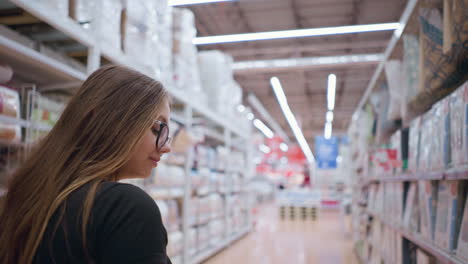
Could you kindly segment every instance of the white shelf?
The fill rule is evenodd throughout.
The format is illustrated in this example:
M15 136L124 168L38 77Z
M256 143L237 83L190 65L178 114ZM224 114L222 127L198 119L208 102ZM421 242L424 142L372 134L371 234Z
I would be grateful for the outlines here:
M4 62L9 64L15 69L18 76L27 81L34 82L41 84L49 82L60 83L83 81L86 79L86 74L30 48L23 45L15 41L9 39L4 36L0 35L0 56Z
M22 127L26 127L26 128L30 127L30 123L22 119L20 119L8 116L2 115L0 113L0 121L1 123L5 123L13 125L18 125Z
M183 198L184 194L184 188L182 187L164 188L152 187L148 187L150 188L146 188L147 193L154 199L162 200L169 199L179 199Z
M236 241L245 235L249 232L250 232L250 228L247 228L230 238L225 240L218 245L217 247L213 247L202 252L197 254L192 261L191 264L199 264L228 246L235 241Z

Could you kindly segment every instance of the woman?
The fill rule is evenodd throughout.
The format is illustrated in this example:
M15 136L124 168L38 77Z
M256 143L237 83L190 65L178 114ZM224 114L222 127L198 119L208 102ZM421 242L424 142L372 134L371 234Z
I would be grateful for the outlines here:
M14 174L0 208L0 264L83 263L141 263L162 264L171 263L166 254L167 236L158 207L146 193L137 187L116 182L123 179L148 177L164 153L170 152L168 132L169 109L169 96L160 83L144 75L121 66L112 65L101 68L90 76L71 100L54 128L41 142L26 161Z

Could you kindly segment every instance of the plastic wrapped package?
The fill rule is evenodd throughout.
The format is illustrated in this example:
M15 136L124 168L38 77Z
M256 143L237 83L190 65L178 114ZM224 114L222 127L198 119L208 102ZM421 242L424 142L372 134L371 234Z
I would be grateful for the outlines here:
M202 251L208 248L209 246L210 233L210 229L208 225L206 224L207 225L202 225L197 227L197 237L198 251Z
M69 13L69 0L40 0L37 2L40 2L44 4L45 5L44 7L50 11L51 9L53 13L54 12L59 13L61 16L68 17Z
M211 237L209 242L210 244L210 246L214 247L218 245L223 241L224 237L224 232L223 232L225 228L224 223L222 220L216 220L209 223L210 233L211 231Z
M178 89L188 92L195 100L203 102L204 100L204 94L202 93L197 56L197 50L195 46L192 42L193 39L196 35L195 20L193 12L188 9L178 8L172 8L172 28L173 32L172 39L173 64L174 84Z
M156 10L157 28L158 42L157 55L158 61L157 69L159 72L161 79L163 83L166 87L172 87L173 78L172 59L173 61L172 52L172 7L170 7L167 0L156 0Z
M76 21L86 29L91 29L95 26L96 16L95 14L97 6L98 5L96 0L69 0L70 10L70 17Z
M197 252L197 230L194 228L189 228L187 233L188 245L188 252L189 256L194 256Z
M14 118L20 118L20 105L18 92L8 88L0 85L0 115L2 115ZM13 142L19 142L21 139L21 127L18 125L7 123L0 123L0 140L3 140Z
M32 106L31 121L35 123L35 124L53 127L59 119L62 112L65 107L64 103L60 103L49 99L36 93L33 93L32 100ZM47 135L48 131L41 130L30 128L28 127L25 142L34 142L41 139Z
M169 257L175 257L181 255L182 255L183 245L183 233L179 231L174 231L176 232L170 232L168 235L168 239L170 242L167 246L167 253Z
M167 228L169 232L180 230L181 221L179 213L179 208L178 203L174 200L167 200L166 203L168 207L168 221L166 227Z
M224 215L223 208L224 203L223 202L223 198L218 194L212 194L207 198L209 199L211 212L210 211L211 217L212 218L218 218Z
M101 0L99 2L98 11L96 15L97 20L96 29L96 36L98 36L100 42L103 49L116 49L121 50L121 15L123 11L123 5L121 0Z
M390 101L387 119L392 120L396 120L401 118L401 106L403 98L402 97L403 93L401 73L402 69L400 60L390 60L385 63L385 72L389 90L390 97Z
M228 163L229 157L229 149L225 147L222 146L218 146L216 150L217 152L217 169L222 171L226 169Z
M185 180L185 171L183 167L177 166L169 166L168 169L168 173L165 177L167 178L168 186L173 187L183 187Z
M229 110L236 106L232 100L239 101L239 86L236 86L233 80L233 72L232 68L233 58L219 51L215 50L213 51L204 51L199 53L198 58L200 69L200 77L203 88L208 96L208 104L213 110L222 114L228 114ZM241 92L240 97L242 97Z
M156 9L154 1L148 0L132 0L134 1L129 1L125 8L125 15L123 21L124 30L123 41L123 49L126 54L133 58L137 58L140 65L145 69L149 70L153 69L157 59L157 55L155 51L157 48L158 38L155 28L156 24L151 22L156 20Z

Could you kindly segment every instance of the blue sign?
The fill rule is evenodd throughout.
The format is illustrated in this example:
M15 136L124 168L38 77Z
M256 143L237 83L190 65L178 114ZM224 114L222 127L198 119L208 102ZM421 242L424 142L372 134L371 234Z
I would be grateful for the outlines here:
M334 137L327 139L322 136L315 136L315 149L317 165L318 169L332 169L337 168L338 146L339 142L338 138Z

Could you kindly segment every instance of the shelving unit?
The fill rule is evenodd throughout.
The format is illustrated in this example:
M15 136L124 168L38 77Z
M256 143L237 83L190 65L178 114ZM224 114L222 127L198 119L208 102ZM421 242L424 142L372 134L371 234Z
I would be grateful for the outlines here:
M444 264L463 264L467 263L458 258L453 254L439 247L433 243L428 241L419 234L405 229L397 226L397 225L390 223L385 219L377 215L370 212L367 212L370 216L378 220L383 223L390 228L422 249L429 253L435 257Z
M104 47L95 35L83 28L73 19L58 14L52 15L49 8L45 8L41 2L28 0L11 0L12 3L53 28L70 39L87 48L87 65L82 69L78 69L54 58L48 56L36 49L22 44L3 35L0 35L0 56L15 69L15 73L23 81L36 84L39 93L54 87L61 89L78 87L86 80L87 76L99 67L103 58L110 62L123 65L151 76L153 75L146 71L143 65L120 50ZM217 113L202 103L192 99L183 91L177 90L171 84L166 84L166 88L176 106L175 113L171 115L171 119L182 125L188 131L192 131L195 116L210 122L210 128L203 130L206 136L214 139L228 148L233 148L231 143L234 139L244 147L236 147L248 157L252 156L251 149L247 146L251 138L252 126L241 129L237 126L235 120L231 120ZM189 150L185 155L185 164L175 164L163 160L162 162L172 166L182 167L185 172L185 183L183 187L154 188L149 186L147 190L153 198L169 200L177 200L181 205L181 233L183 233L183 240L182 263L200 263L250 232L250 224L234 236L224 240L220 245L202 252L192 259L189 255L187 236L188 231L191 226L188 222L191 195L193 191L191 181L191 173L194 156L193 150ZM24 120L12 118L0 115L0 122L18 125L43 131L50 131L52 127ZM246 179L251 176L253 166L249 164L246 168L239 169L225 168L225 173L234 171L242 173ZM7 142L8 145L26 146L25 144ZM250 210L248 210L247 223L251 222ZM227 211L223 217L227 221ZM252 159L246 158L248 164Z

